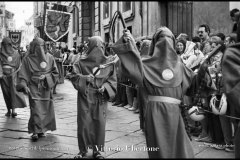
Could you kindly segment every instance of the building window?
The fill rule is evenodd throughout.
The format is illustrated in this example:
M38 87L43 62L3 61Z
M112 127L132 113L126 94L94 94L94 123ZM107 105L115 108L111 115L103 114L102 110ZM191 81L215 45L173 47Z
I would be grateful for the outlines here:
M109 43L109 40L110 36L108 31L107 34L106 32L104 38L105 36L105 42Z
M130 32L131 34L132 32L132 26L128 26L127 28Z
M79 34L79 10L77 6L77 5L72 6L74 7L73 12L72 16L73 14L73 33L76 33L76 36L80 35Z
M110 18L110 1L103 1L102 4L102 14L101 12L103 19L103 25L106 26L109 24Z
M104 1L103 4L103 19L105 19L109 18L109 9L110 11L109 7L110 9L110 5L109 1Z
M122 2L120 3L121 7L122 14L124 18L128 18L132 16L133 16L133 2L129 1L124 1L126 2Z
M74 42L73 47L74 48L76 49L77 47L77 42Z
M132 6L131 8L131 2L122 2L122 11L125 12L131 10Z

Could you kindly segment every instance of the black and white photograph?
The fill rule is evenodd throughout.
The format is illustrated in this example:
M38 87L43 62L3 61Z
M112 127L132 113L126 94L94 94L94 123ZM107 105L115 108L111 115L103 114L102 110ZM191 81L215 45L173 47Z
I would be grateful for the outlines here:
M213 159L221 158L228 159L240 159L240 1L62 1L0 1L0 159L158 159L202 158Z

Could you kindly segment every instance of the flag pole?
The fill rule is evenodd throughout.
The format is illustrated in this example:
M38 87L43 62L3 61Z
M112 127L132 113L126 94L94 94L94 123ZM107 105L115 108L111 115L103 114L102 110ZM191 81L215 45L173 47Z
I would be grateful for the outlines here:
M46 1L42 2L44 3L43 8L42 21L41 34L41 38L44 39L44 28L45 22L45 18L46 12L45 14L46 10Z

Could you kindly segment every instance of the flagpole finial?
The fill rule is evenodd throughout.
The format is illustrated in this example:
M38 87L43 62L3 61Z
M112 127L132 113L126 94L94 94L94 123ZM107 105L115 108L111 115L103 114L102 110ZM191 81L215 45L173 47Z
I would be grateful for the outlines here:
M54 5L52 2L48 2L47 5L48 9L50 9L51 10Z

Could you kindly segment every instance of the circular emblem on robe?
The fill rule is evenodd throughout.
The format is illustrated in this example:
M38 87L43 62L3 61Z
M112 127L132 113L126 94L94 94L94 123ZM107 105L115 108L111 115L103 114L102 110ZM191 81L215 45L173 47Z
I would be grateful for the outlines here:
M44 69L45 68L47 67L47 63L45 62L41 62L40 65L40 67Z
M165 69L164 71L163 69L162 76L164 80L171 80L174 76L173 72L171 72L173 71L169 69Z
M7 59L10 63L13 59L12 58L12 57L9 56Z
M99 67L94 67L92 70L94 74L95 72L98 68ZM95 74L98 75L100 74L100 70L97 70L99 71Z

